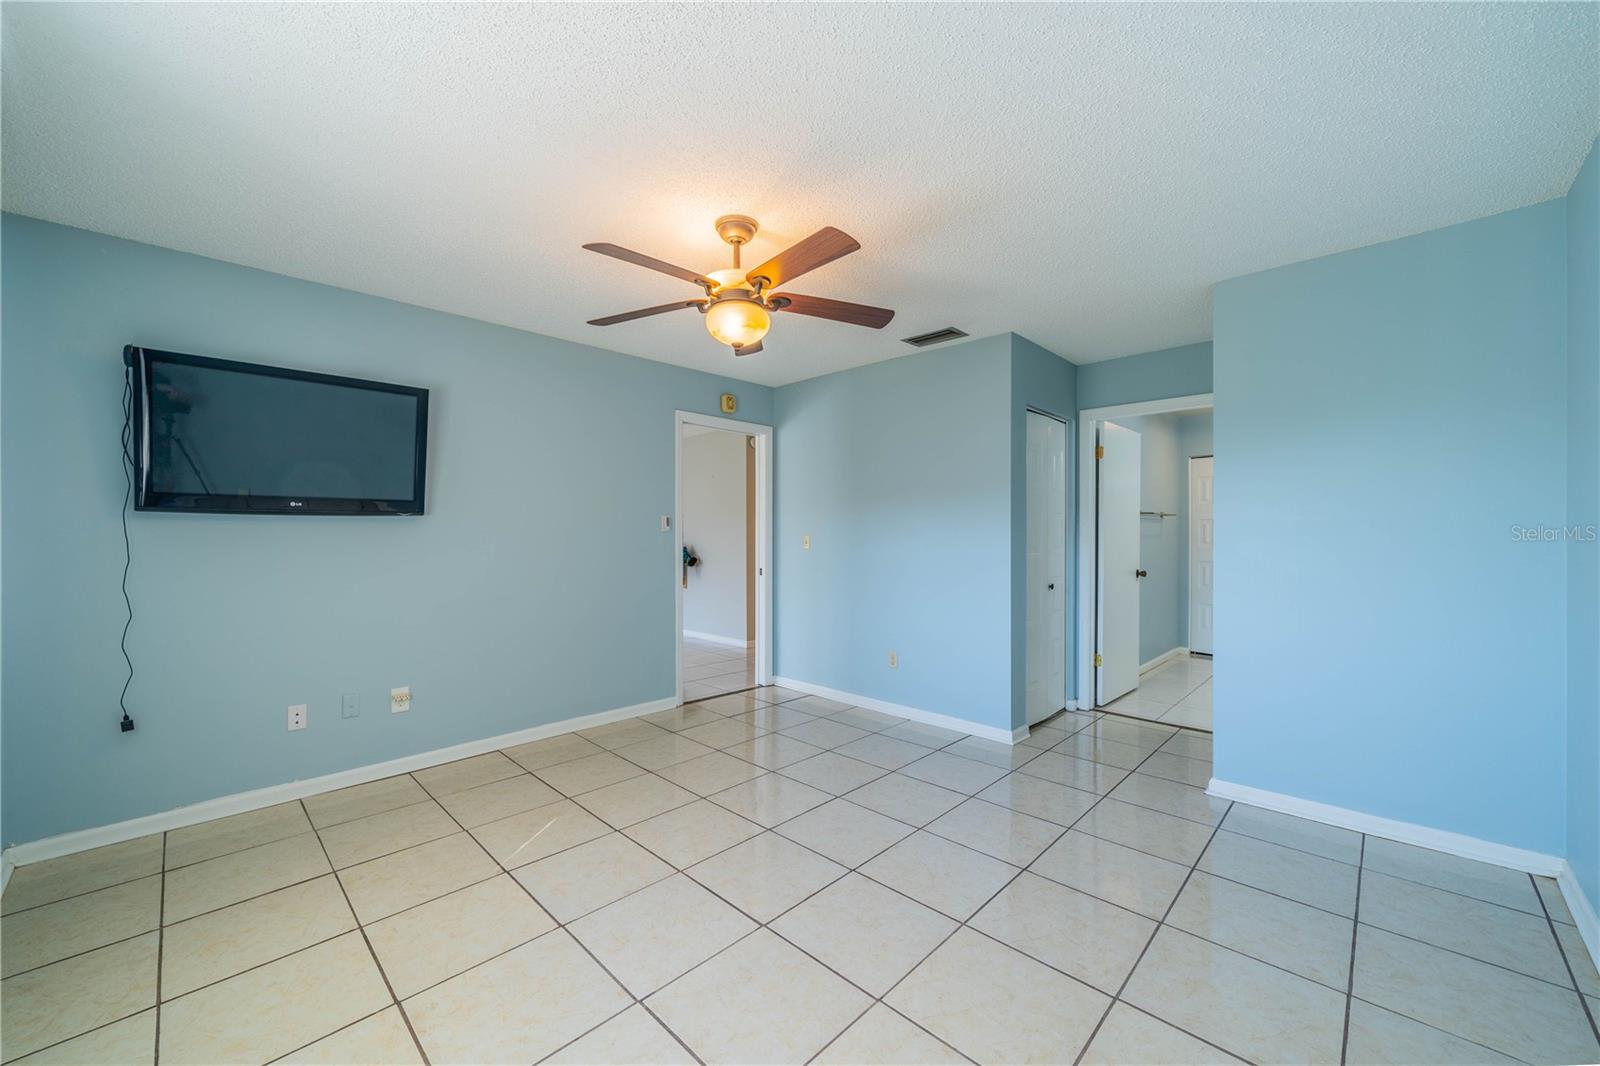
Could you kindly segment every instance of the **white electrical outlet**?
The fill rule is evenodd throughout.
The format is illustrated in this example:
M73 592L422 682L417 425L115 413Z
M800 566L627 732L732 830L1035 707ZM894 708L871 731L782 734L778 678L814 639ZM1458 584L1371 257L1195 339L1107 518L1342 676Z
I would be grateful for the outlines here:
M305 730L307 723L307 705L302 704L289 706L287 710L287 730L292 731Z
M888 652L888 666L892 669L898 668L898 656L896 651L892 650Z
M411 703L411 690L408 686L391 689L391 713L402 713L410 710Z

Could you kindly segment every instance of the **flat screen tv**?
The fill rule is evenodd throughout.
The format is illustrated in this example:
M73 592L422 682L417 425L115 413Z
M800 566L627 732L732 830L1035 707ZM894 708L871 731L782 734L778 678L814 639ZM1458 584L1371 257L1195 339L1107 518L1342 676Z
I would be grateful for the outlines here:
M129 346L123 352L132 387L130 448L137 510L240 514L347 515L420 515L424 510L428 390L419 388Z

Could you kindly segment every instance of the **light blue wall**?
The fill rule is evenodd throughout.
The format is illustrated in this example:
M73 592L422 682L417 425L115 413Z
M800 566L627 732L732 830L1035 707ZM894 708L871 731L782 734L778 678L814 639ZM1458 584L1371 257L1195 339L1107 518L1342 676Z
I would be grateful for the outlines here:
M1020 636L1012 644L1012 728L1026 725L1027 600L1026 595L1027 543L1026 514L1027 492L1026 463L1027 413L1030 408L1059 418L1067 423L1067 554L1069 575L1075 570L1076 555L1074 534L1076 485L1075 427L1077 367L1020 335L1012 335L1012 447L1011 456L1012 544L1012 631ZM1068 621L1065 645L1067 694L1070 699L1076 690L1073 628L1077 617L1070 594L1067 600Z
M771 421L769 389L244 268L9 215L3 219L3 349L4 815L4 840L22 841L673 694L675 561L658 517L672 510L674 408L716 413L719 392L734 392L748 421ZM135 733L118 733L116 699L122 683L118 442L124 344L129 343L424 385L432 390L427 516L403 519L131 515ZM387 712L387 689L412 684L414 709L398 717ZM284 708L310 705L308 730L287 733ZM361 717L340 719L342 692L360 692Z
M1515 541L1512 526L1561 525L1566 515L1565 204L1554 202L1221 283L1214 292L1217 482L1215 764L1220 779L1549 853L1565 851L1565 562L1561 544Z
M1212 455L1214 446L1214 421L1212 411L1205 411L1184 413L1180 417L1181 446L1184 456L1189 457Z
M1012 341L1002 334L777 388L774 399L776 510L774 555L776 659L781 676L1008 729L1012 719L1011 592ZM897 670L886 665L890 649L900 656Z
M1600 526L1600 143L1598 139L1567 197L1568 333L1567 525L1582 528ZM1567 542L1567 696L1568 700L1567 803L1568 858L1591 904L1600 907L1600 546L1595 541L1574 539Z
M1151 400L1210 393L1213 381L1213 355L1210 341L1078 366L1077 395L1080 410Z

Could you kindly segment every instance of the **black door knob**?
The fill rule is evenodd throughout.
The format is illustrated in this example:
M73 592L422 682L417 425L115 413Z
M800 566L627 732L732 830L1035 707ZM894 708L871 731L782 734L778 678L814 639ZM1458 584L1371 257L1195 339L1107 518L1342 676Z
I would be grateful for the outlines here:
M1135 571L1136 577L1141 578L1147 576L1147 571L1143 569L1138 569Z
M1056 586L1055 587L1055 583L1050 583L1046 586L1048 590L1054 590Z

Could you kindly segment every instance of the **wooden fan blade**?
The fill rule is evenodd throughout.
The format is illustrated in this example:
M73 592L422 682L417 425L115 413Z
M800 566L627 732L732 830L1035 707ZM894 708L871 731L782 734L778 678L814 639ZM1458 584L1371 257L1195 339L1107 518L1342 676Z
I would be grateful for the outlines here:
M735 356L744 356L760 352L763 348L762 342L758 341L750 345L742 347L734 347L733 349Z
M835 227L825 227L746 273L747 280L753 285L760 279L763 286L769 290L825 264L859 249L861 245L853 238Z
M713 286L711 280L698 273L632 250L610 243L592 243L583 245L584 249L596 252L619 260L651 269L706 287Z
M702 300L690 300L671 303L613 315L589 321L588 324L596 326L606 326L689 307L700 307L706 302Z
M891 310L848 302L790 293L778 293L769 298L776 309L877 329L881 329L893 319L895 312Z

